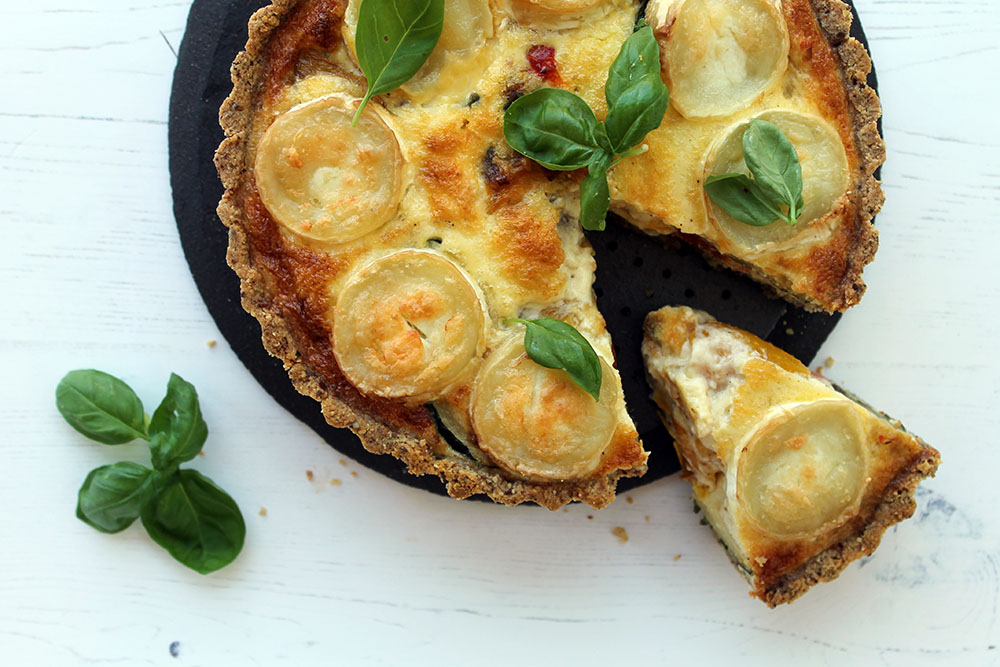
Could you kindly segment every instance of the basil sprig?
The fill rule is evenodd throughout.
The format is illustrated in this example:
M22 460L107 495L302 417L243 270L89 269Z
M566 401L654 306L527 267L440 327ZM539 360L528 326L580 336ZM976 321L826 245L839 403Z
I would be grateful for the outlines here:
M444 18L444 0L362 0L359 10L355 39L355 48L360 66L368 81L368 89L351 122L355 125L371 97L393 90L412 78L426 62L441 36Z
M210 573L232 562L242 549L245 536L245 523L238 507L231 497L207 478L191 469L178 470L178 466L198 455L208 437L195 388L176 374L171 374L166 395L150 420L146 419L140 399L126 383L108 374L94 370L76 370L67 374L56 388L57 408L69 424L88 438L106 444L123 444L141 438L149 443L153 469L131 462L121 462L96 468L89 473L79 491L76 513L78 518L101 532L116 533L126 529L139 517L150 537L184 565L202 574Z
M533 361L546 368L565 370L574 382L592 396L595 400L599 400L602 378L602 371L600 359L587 339L572 326L560 320L552 318L542 318L531 320L519 318L508 318L503 323L508 324L515 322L524 324L526 328L524 342L526 352Z
M623 159L642 152L641 143L649 132L660 126L669 102L669 92L660 75L659 48L651 28L640 20L635 32L625 41L610 68L605 90L608 112L604 121L599 121L584 100L567 90L546 88L535 91L514 101L504 115L504 135L509 145L516 151L552 170L573 170L586 167L588 172L581 184L581 223L584 229L601 231L605 228L610 196L607 171Z
M794 146L777 126L766 121L752 120L742 138L743 158L751 175L732 173L710 176L705 179L704 188L711 199L733 218L752 226L766 226L780 219L791 225L796 224L803 207L801 164Z

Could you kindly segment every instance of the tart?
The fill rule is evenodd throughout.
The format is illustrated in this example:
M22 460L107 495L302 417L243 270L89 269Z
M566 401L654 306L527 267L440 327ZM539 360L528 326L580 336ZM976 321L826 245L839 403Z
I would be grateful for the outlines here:
M752 582L753 594L771 607L794 600L816 583L835 579L850 562L875 551L886 528L914 514L914 491L918 483L936 472L940 454L897 422L836 388L783 351L749 333L714 320L708 314L685 307L665 307L647 316L642 350L655 400L682 463L682 474L693 486L694 500L740 570Z
M368 450L398 457L412 474L437 474L455 498L482 493L500 503L534 502L553 509L576 499L600 507L611 501L618 478L643 474L647 457L626 408L609 335L592 293L595 259L578 221L580 172L550 172L513 151L503 139L503 112L517 97L546 85L572 90L604 117L607 68L640 17L654 27L660 48L663 78L675 92L662 125L646 137L647 151L610 170L611 208L650 235L674 234L695 244L716 263L748 274L805 307L833 313L856 303L864 289L860 271L872 258L877 240L870 221L882 201L874 170L882 160L877 98L864 82L871 64L862 46L847 36L851 13L839 0L683 0L643 3L636 0L446 0L442 36L424 67L397 90L374 97L352 124L366 85L354 50L360 0L276 0L250 18L247 48L232 65L233 91L219 113L226 137L215 158L226 192L217 210L231 233L227 260L240 277L243 307L261 323L264 346L283 362L297 390L318 400L329 424L356 432ZM700 186L707 175L743 168L739 138L749 122L759 117L780 126L801 154L806 208L798 226L745 229L713 206ZM563 372L534 364L524 352L524 330L509 318L557 318L579 330L598 354L604 382L595 400ZM725 37L743 31L750 39Z

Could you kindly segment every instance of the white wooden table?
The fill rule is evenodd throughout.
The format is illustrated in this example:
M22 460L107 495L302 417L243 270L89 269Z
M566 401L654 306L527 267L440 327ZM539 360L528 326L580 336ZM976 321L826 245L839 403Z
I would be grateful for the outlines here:
M828 375L904 422L943 452L943 468L920 492L917 515L886 534L878 553L789 606L772 611L748 597L746 585L691 510L688 486L675 476L645 486L600 512L580 505L561 512L454 501L402 486L345 460L267 397L221 339L191 280L174 227L167 169L167 109L172 70L190 4L162 0L2 1L0 55L0 215L4 232L0 270L6 300L0 344L4 380L0 385L0 659L3 665L510 664L725 664L986 664L1000 664L1000 521L1000 418L997 350L1000 219L1000 4L992 0L857 0L879 72L889 157L883 173L887 203L878 220L882 243L863 303L846 316L818 357L837 360ZM98 367L130 381L148 405L157 403L173 370L197 385L212 435L196 466L231 491L249 523L245 550L233 565L207 578L188 571L152 543L138 525L114 537L99 534L74 518L75 492L90 468L126 457L145 460L140 445L112 448L91 444L64 424L54 408L53 389L67 369ZM611 532L625 526L630 540L623 544Z

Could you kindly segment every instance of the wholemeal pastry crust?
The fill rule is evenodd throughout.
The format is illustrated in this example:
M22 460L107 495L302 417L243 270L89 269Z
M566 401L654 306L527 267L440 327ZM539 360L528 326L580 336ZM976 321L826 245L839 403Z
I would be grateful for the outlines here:
M404 462L411 474L441 477L450 496L462 498L481 493L504 505L531 502L553 509L575 500L601 507L611 502L618 479L645 473L645 454L638 443L606 466L607 473L580 480L550 483L519 479L470 456L454 455L429 410L362 394L344 378L328 345L318 344L317 323L311 319L309 297L296 291L290 263L315 261L309 253L282 248L277 230L264 226L251 212L262 209L248 158L255 119L264 98L274 95L291 82L297 52L273 39L283 25L295 18L295 9L320 4L306 0L276 0L250 17L247 46L232 65L233 90L219 112L226 138L214 158L226 192L217 211L229 231L228 262L241 279L242 306L261 323L263 344L270 354L282 360L296 390L317 400L329 425L354 431L369 452L391 455ZM869 222L882 203L882 194L873 172L884 159L884 149L876 125L880 112L877 96L865 83L871 62L861 45L848 36L851 12L839 0L810 0L817 22L837 57L849 103L856 142L865 177L856 194L859 225L847 240L846 272L824 308L841 310L857 302L865 288L859 274L874 254L878 239ZM746 272L765 283L769 280L739 261L703 248L721 264ZM813 301L785 291L784 296L811 308L819 307ZM342 10L347 0L324 0L323 7Z

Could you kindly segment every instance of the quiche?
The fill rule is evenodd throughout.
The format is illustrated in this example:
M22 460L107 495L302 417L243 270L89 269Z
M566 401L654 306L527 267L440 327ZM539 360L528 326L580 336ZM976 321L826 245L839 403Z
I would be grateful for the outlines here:
M835 579L850 562L876 549L886 528L914 514L914 490L920 481L936 472L940 453L894 421L815 375L792 356L749 333L714 320L709 314L686 307L666 307L647 315L642 349L654 398L682 463L682 475L692 483L695 502L753 588L753 594L772 607L795 599L817 582Z
M882 202L874 171L883 159L877 98L865 82L871 65L865 50L849 36L850 11L840 0L538 0L446 0L442 35L418 74L397 89L374 97L352 123L367 86L354 49L360 0L275 0L251 17L247 46L232 66L233 91L219 113L226 136L215 158L226 191L217 211L229 230L228 262L240 277L243 307L260 322L266 350L282 360L296 389L318 401L329 424L354 431L368 450L400 458L411 474L436 474L456 499L482 493L503 504L534 502L553 509L575 500L599 507L611 502L619 478L644 474L647 457L626 407L611 340L592 291L596 261L579 223L581 171L551 172L510 149L503 137L504 110L520 96L545 86L570 89L604 117L607 69L641 17L654 29L672 102L661 125L646 137L643 152L609 169L611 208L649 235L676 235L698 246L715 263L748 274L795 302L817 311L841 311L857 302L865 288L860 276L878 244L870 220ZM728 217L707 199L701 185L707 175L744 169L739 138L754 118L777 124L796 147L802 166L805 209L797 225L750 228ZM589 395L562 370L542 367L525 354L523 327L510 319L555 318L570 325L586 338L598 356L603 379L599 395Z

